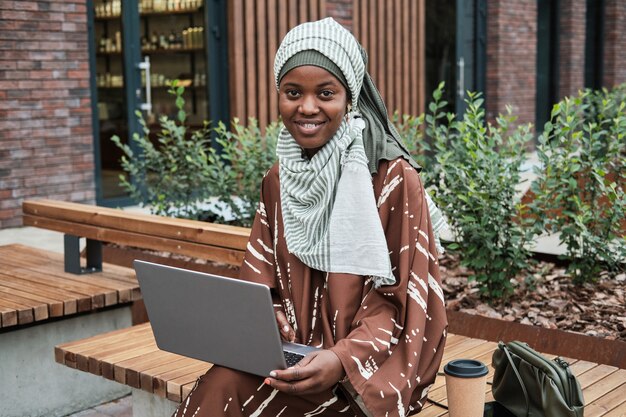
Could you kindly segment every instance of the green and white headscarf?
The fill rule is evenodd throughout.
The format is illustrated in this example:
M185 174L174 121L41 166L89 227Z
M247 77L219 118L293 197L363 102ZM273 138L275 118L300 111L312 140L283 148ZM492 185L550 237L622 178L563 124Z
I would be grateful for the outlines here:
M348 89L353 111L348 115L332 139L309 160L286 128L281 129L277 145L282 211L288 250L310 267L327 272L359 274L372 277L376 286L395 284L384 233L380 221L373 191L371 175L376 173L379 161L403 157L417 169L421 170L401 143L400 137L388 118L386 108L380 95L366 69L367 55L353 35L330 17L319 21L304 23L291 30L282 41L275 58L274 69L277 89L282 78L289 70L302 65L316 65L329 71ZM440 212L427 196L433 227L437 232L445 223Z

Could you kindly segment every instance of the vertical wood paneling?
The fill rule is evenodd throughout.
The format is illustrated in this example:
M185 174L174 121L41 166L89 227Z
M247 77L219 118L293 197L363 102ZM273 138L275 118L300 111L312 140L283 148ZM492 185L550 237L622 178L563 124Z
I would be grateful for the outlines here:
M395 53L393 63L393 76L394 94L393 99L397 106L402 106L402 88L401 86L402 80L402 18L403 14L401 12L402 9L401 0L394 0L394 8L396 12L394 15L394 45L391 46Z
M291 28L297 25L298 19L298 1L296 0L289 0L289 23L288 28Z
M425 74L424 70L425 52L424 44L425 22L424 18L425 8L425 0L354 0L353 4L355 17L353 27L354 34L366 49L370 58L368 69L381 93L390 113L396 111L417 115L424 111L424 84Z
M246 82L245 93L242 98L246 103L246 118L252 115L258 116L257 105L257 99L258 85L256 81L257 62L256 49L256 35L255 2L244 0L244 17L237 22L244 22L245 28L245 37L243 45L246 53L245 61L246 75Z
M385 72L385 54L380 52L385 51L385 28L384 24L386 5L385 1L376 0L378 11L375 17L376 21L375 44L376 45L373 56L374 60L376 63L376 81L384 97L386 97L386 80L387 78Z
M259 121L265 121L269 120L268 91L267 73L272 71L269 64L267 43L269 34L267 16L267 12L266 8L267 4L266 0L256 0L256 11L257 33L259 35L265 32L265 36L256 36L258 50L257 57L257 82L259 94L257 98L258 103L257 110Z
M410 75L411 79L410 86L410 90L412 94L418 94L418 88L419 88L417 79L418 75L418 46L419 36L417 31L412 31L409 35L411 40L409 52L412 57L416 57L416 59L412 59L410 65ZM410 6L411 20L414 22L419 22L419 17L417 14L417 9L416 5L413 1ZM411 105L411 109L412 111L415 105ZM417 23L416 25L418 28L419 26Z
M234 42L230 41L229 54L231 66L229 64L230 72L230 110L231 116L245 117L246 113L245 98L239 93L246 90L245 67L244 63L245 49L243 44L239 47L232 47ZM229 40L237 39L241 43L245 36L244 25L240 23L244 12L244 0L231 0L228 12L229 22L238 22L238 24L229 24Z
M276 51L280 40L278 38L279 29L280 25L277 24L278 15L277 4L277 0L268 0L268 12L267 16L268 26L268 72L267 77L269 105L269 121L278 120L278 103L274 80L273 63L273 55L272 51ZM286 21L283 25L286 31Z
M425 97L426 93L425 82L425 63L426 59L425 56L426 52L425 39L425 1L423 0L418 2L418 27L421 28L419 33L418 54L417 52L418 62L417 82L418 86L416 93L417 97L416 108L421 114L425 109Z
M402 53L402 78L401 87L403 94L402 104L400 108L405 110L406 113L410 107L410 103L411 93L408 87L410 82L409 68L409 64L412 57L406 53ZM409 4L412 0L402 0L402 9L405 13L402 13L402 51L406 51L410 40L406 36L410 29L410 22L408 10ZM421 58L425 59L425 56Z
M388 52L381 55L382 60L385 64L385 81L386 89L384 99L391 104L395 102L394 88L393 90L394 71L393 71L395 60L394 52L397 46L394 42L393 36L394 32L394 26L393 17L395 10L394 11L393 1L389 0L385 3L387 3L385 18L384 32L378 34L385 39L384 44L385 49L383 51Z
M278 26L277 43L279 43L281 39L280 39L283 35L287 33L289 27L288 22L288 9L285 4L285 0L279 0L280 4L278 8Z
M274 85L273 59L280 41L289 29L301 22L323 18L326 14L325 0L309 0L300 2L296 0L232 0L228 2L230 23L229 32L231 80L231 115L244 121L250 117L257 118L261 127L278 118L276 93ZM368 69L381 93L390 113L396 111L417 115L424 111L424 33L425 27L424 16L425 0L353 0L353 31L368 52L369 58Z

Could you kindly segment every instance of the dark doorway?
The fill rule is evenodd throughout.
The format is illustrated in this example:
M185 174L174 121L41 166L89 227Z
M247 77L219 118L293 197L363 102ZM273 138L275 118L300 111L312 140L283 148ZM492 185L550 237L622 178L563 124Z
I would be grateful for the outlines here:
M455 111L456 67L455 63L456 51L456 0L426 0L426 44L425 49L426 57L425 70L426 94L425 101L427 105L432 99L432 94L440 82L444 81L446 85L443 99L449 103L448 111Z
M603 74L604 20L605 0L587 0L586 7L585 60L585 88L602 89Z
M559 62L558 58L559 54L559 0L538 0L537 29L537 64L536 83L537 87L536 92L536 125L538 130L541 130L550 117L552 107L558 100L558 89L559 81L558 70Z
M447 111L453 111L461 118L466 108L465 101L467 91L485 91L486 61L486 0L426 0L426 102L430 102L433 92L441 81L445 81L446 87L444 98L449 104Z

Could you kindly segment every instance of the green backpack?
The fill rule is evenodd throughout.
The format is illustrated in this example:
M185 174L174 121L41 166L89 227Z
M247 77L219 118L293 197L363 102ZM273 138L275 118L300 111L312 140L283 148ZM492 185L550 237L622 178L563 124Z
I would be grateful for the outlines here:
M547 359L524 343L518 341L514 341L507 344L500 342L493 355L492 364L495 370L492 388L492 392L495 399L517 417L583 417L584 407L584 399L579 383L569 369L569 364L560 358L552 360Z

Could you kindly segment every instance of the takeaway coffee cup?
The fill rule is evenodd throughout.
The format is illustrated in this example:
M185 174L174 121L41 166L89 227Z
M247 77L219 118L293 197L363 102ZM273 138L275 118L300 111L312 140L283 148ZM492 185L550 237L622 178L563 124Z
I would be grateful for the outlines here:
M459 359L451 361L445 365L444 369L449 411L449 417L482 417L484 411L486 384L486 380L488 369L486 365L479 361L468 359Z

